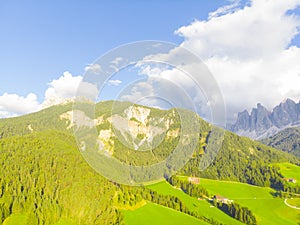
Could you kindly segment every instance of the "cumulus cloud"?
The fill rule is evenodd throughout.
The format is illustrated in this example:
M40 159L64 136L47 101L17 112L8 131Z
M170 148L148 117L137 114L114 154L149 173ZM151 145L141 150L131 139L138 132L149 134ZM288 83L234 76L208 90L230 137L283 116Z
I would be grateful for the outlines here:
M175 33L183 37L185 41L180 45L192 50L198 55L204 59L211 57L228 57L240 60L245 59L249 59L272 58L280 53L289 46L290 42L298 32L299 22L299 17L292 15L286 15L287 11L293 9L299 5L300 0L275 0L271 1L267 0L253 0L250 5L243 8L236 8L234 12L227 13L223 15L217 14L204 21L195 21L190 25L179 28Z
M64 72L62 76L57 79L52 80L48 85L49 85L48 89L45 92L45 97L44 104L43 102L44 107L48 106L62 103L65 99L69 99L74 97L76 94L79 85L82 80L82 76L73 76L70 72L66 71L67 72Z
M272 1L264 0L254 0L248 5L243 8L230 8L230 12L223 14L216 13L211 15L210 19L203 21L196 21L189 25L179 28L176 33L184 38L181 46L188 48L202 58L217 80L225 98L228 111L229 121L233 121L235 113L244 109L250 110L257 102L261 102L270 109L285 98L289 97L299 101L300 97L300 91L299 87L300 79L299 75L300 69L299 63L300 51L299 47L291 46L291 40L299 33L300 21L299 16L287 12L300 6L300 0L288 0L284 1L276 0Z
M73 99L77 96L79 97L83 97L92 101L93 101L97 98L98 92L97 86L93 84L88 82L84 81L82 76L73 76L70 72L66 71L67 72L64 72L62 76L57 79L55 79L48 84L49 86L47 90L45 92L45 99L43 103L43 107L47 107L52 105L59 104L63 103L71 99Z
M37 100L37 96L33 93L29 93L26 97L20 96L16 94L12 94L4 93L0 98L0 118L16 116L36 111L40 108L39 104Z
M44 100L41 104L37 100L37 95L32 93L28 94L26 97L15 94L11 94L5 93L0 97L0 118L10 117L17 116L40 110L40 109L48 107L54 105L68 102L76 97L83 97L94 102L98 95L98 90L95 84L84 81L83 80L82 76L73 76L70 72L66 71L57 79L52 80L48 85L48 87L45 92Z
M202 59L214 76L217 81L225 100L229 122L233 122L235 113L246 109L250 109L259 102L265 105L271 109L285 98L289 97L299 101L300 99L300 66L299 62L300 54L300 48L296 46L291 45L293 39L299 34L300 24L300 20L299 15L293 14L293 10L299 7L300 0L252 0L241 6L240 2L234 1L229 5L220 8L214 12L210 13L206 20L197 20L186 26L181 27L175 31L175 34L183 37L182 47L190 50ZM176 75L176 72L168 70L163 71L155 70L144 71L150 77L157 73L160 76L164 76L173 81L189 87L189 82ZM178 57L178 52L174 49L167 55L160 55L159 57L164 60ZM189 93L194 90L192 88L186 88ZM209 96L212 93L204 93ZM209 100L206 104L211 105ZM191 63L185 67L192 66Z
M257 60L237 61L237 60L214 57L207 60L206 63L216 78L223 93L226 100L228 110L230 114L246 109L250 110L254 106L259 102L271 109L285 98L292 98L299 102L300 98L300 92L299 87L300 79L299 75L300 67L298 60L300 56L300 49L295 47L282 51L281 55L271 60Z
M161 65L145 63L146 64L139 63L138 66L140 68L139 75L148 75L142 81L138 80L126 88L120 95L122 100L133 102L149 106L154 106L158 108L184 108L195 111L200 112L204 118L211 121L211 114L209 102L205 95L203 94L202 89L203 85L202 82L198 83L193 77L187 75L184 71L189 71L193 70L195 75L195 70L203 79L199 79L204 81L207 76L205 72L201 73L201 65L196 65L194 64L183 66L185 69L182 70L176 67L172 67L168 65ZM153 56L153 58L160 59L168 56L166 55ZM212 106L214 103L214 99L210 98Z

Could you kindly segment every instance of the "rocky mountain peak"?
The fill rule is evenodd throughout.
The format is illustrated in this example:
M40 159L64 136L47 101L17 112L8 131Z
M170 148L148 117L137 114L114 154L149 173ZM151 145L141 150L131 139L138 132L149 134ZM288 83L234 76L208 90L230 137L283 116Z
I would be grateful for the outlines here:
M247 129L249 126L249 114L247 110L245 110L243 111L238 113L237 122L238 129Z
M287 127L296 126L300 126L300 103L295 103L292 99L287 98L276 107L275 106L271 112L260 103L258 103L256 108L253 108L250 114L245 110L239 113L236 121L234 125L230 127L230 130L240 135L247 136L256 139L267 137L273 135L283 129Z

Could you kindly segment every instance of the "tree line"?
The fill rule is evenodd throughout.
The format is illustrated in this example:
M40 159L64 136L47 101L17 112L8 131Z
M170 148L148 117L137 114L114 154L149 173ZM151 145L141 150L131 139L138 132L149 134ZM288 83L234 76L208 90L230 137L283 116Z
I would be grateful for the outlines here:
M257 223L256 217L254 215L250 209L246 207L243 207L236 203L232 203L228 204L220 202L214 199L213 204L221 210L230 216L246 224L251 225L256 225Z

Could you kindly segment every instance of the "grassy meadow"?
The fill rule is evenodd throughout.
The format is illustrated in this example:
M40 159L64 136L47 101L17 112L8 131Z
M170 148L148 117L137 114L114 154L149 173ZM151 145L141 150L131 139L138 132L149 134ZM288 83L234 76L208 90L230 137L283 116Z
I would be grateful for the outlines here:
M149 202L147 204L135 210L131 210L123 211L125 216L125 223L129 225L154 225L152 224L159 225L196 225L194 224L201 225L207 225L207 223L201 221L193 217L166 207Z

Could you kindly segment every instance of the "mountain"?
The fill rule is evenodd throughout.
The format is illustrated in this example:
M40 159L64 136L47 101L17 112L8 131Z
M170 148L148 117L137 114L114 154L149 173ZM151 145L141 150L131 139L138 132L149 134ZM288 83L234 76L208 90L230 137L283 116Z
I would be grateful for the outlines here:
M260 141L265 144L292 154L297 156L300 157L300 128L298 127L294 127L290 128L287 128L268 138L264 139Z
M161 110L123 102L106 101L96 104L95 113L95 119L91 119L88 115L74 110L72 104L54 106L35 113L15 118L0 119L0 162L2 170L0 174L0 221L6 225L13 224L10 220L23 218L27 225L45 224L54 225L69 224L73 225L86 224L125 224L123 210L133 210L146 204L154 203L194 217L202 224L221 224L223 221L203 211L192 212L181 200L171 195L162 195L144 186L131 187L110 181L93 170L83 158L76 144L73 131L80 130L82 125L86 126L95 125L98 132L99 148L98 154L104 154L110 157L114 157L124 163L138 166L158 163L166 158L180 142L181 126L178 113L179 109ZM240 137L231 132L225 131L223 139L210 141L214 126L209 124L192 112L184 110L186 116L193 119L193 123L200 122L200 132L197 146L186 165L176 174L181 175L203 177L207 178L240 182L283 190L285 185L278 168L271 166L275 163L286 162L300 164L299 159L289 154L244 137ZM212 164L205 170L200 170L201 159L208 153L208 143L214 144L218 142L222 143L220 150ZM202 190L196 194L207 193L199 188L195 188L185 184L186 190ZM149 151L153 142L151 137L161 143ZM192 133L184 138L183 142L192 137ZM140 147L143 151L134 151ZM123 143L129 143L128 147ZM80 118L74 115L81 115Z
M233 125L229 126L228 125L228 129L242 136L246 136L255 139L260 139L269 137L288 127L295 127L300 126L300 103L295 103L292 99L287 99L276 107L275 106L271 112L266 109L263 105L257 103L257 107L252 109L251 114L246 110L239 113L236 121Z

